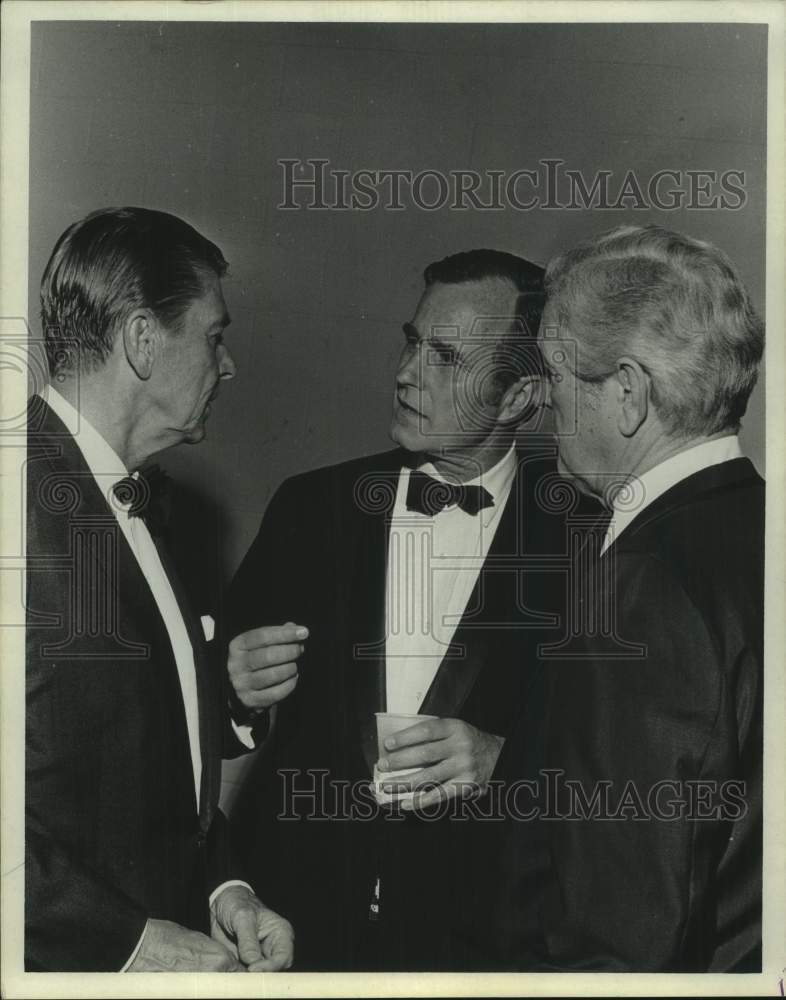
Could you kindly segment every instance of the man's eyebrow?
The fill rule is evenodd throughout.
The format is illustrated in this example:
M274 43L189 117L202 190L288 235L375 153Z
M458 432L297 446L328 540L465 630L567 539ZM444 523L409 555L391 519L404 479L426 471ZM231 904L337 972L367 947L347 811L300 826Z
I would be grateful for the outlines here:
M430 349L440 352L448 352L458 356L458 347L457 343L450 343L432 335L425 341ZM425 340L415 326L411 322L407 322L402 325L402 329L406 336L420 342Z
M429 339L428 343L431 348L438 351L450 352L457 353L457 347L456 343L449 343L437 337L433 337Z

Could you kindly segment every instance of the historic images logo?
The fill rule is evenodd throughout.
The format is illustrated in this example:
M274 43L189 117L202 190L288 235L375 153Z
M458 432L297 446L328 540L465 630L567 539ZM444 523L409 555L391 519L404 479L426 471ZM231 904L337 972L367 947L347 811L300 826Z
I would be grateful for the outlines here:
M348 170L332 167L328 158L282 158L277 161L282 171L282 197L277 207L282 210L370 211L379 208L399 212L411 207L423 211L486 211L548 209L577 210L593 209L678 210L740 210L747 202L744 170L700 170L662 169L644 177L631 170L621 174L602 169L589 176L581 170L569 168L561 158L542 158L534 167L508 171L499 170L367 169Z
M493 779L483 789L469 783L459 783L449 792L434 782L423 785L419 792L441 790L440 800L417 812L421 819L428 821L442 820L498 822L508 819L519 822L545 821L652 822L694 821L737 822L747 814L746 782L735 780L719 781L707 779L683 780L664 778L644 787L630 780L620 784L607 780L598 780L590 787L558 768L542 768L536 777L509 782ZM279 769L281 810L276 818L289 821L340 821L369 822L381 815L391 820L402 819L401 811L396 802L381 804L375 799L370 782L332 779L328 769Z

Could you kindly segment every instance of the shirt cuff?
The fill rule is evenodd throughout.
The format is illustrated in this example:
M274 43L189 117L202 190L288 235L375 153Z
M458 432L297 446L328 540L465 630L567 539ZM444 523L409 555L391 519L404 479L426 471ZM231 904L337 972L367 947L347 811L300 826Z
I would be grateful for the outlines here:
M212 907L219 895L227 888L231 886L240 886L245 887L253 894L255 894L253 888L246 881L234 879L225 881L212 892L209 898L209 905Z
M124 965L119 971L122 972L126 972L135 960L140 950L147 931L148 923L146 922L141 935L132 953Z
M254 736L254 729L253 725L236 723L232 718L231 723L234 732L238 740L247 748L252 750L256 748L256 742Z

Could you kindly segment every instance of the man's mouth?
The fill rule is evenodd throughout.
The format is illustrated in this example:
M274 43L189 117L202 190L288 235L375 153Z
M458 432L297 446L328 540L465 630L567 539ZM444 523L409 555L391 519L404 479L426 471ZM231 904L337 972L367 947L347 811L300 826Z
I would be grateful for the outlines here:
M397 394L396 398L399 406L405 411L413 414L419 417L423 417L424 416L421 412L411 405L404 400L400 394Z
M210 395L207 400L203 409L202 414L202 419L206 419L210 414L212 410L212 404L218 396L218 387L216 387Z

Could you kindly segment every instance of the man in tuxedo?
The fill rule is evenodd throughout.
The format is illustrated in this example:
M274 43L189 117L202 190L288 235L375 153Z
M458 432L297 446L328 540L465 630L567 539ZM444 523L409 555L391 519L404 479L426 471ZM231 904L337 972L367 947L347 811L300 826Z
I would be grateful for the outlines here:
M199 442L220 384L236 373L223 333L229 321L220 283L227 266L218 248L181 220L161 212L129 208L99 211L72 225L59 239L41 281L42 314L51 380L29 403L27 490L27 648L25 964L28 971L237 971L287 968L292 960L293 935L289 923L263 904L240 877L218 801L222 745L236 754L249 734L230 730L224 665L211 665L209 647L156 532L150 486L137 471L151 454L181 442ZM279 664L287 679L266 694L273 701L293 688L295 667L288 659L294 625L239 636L230 644L230 660L251 663L259 656Z
M549 437L534 435L526 449L515 448L516 429L529 414L541 364L534 340L543 303L542 268L510 254L476 249L433 264L425 270L426 286L412 321L404 324L404 342L395 382L391 434L397 449L294 477L282 484L265 513L260 530L236 576L227 602L236 632L246 628L262 614L305 622L311 632L295 695L280 704L272 755L259 763L238 811L238 825L246 828L250 862L261 843L272 844L281 863L266 884L273 905L285 905L298 931L298 969L391 970L495 968L498 925L495 921L497 885L489 879L500 823L478 821L471 813L491 798L485 793L513 720L520 715L531 734L520 769L537 773L543 680L536 651L545 631L561 627L568 498L559 496L554 447ZM238 665L230 672L239 699L253 711L278 672ZM379 752L374 721L377 712L432 716L426 721L413 720ZM375 767L392 805L379 809L367 791ZM522 834L534 846L535 826L522 824ZM417 772L404 780L394 777L403 768Z
M547 304L539 337L550 381L548 400L558 437L560 467L609 508L611 519L599 549L581 552L574 636L550 650L546 761L554 786L549 837L551 882L542 907L541 967L564 970L649 971L754 971L760 968L762 831L761 827L764 483L739 447L737 435L763 352L763 329L734 266L711 244L655 227L626 226L592 239L551 261L546 272ZM531 907L530 894L521 893L521 907Z

